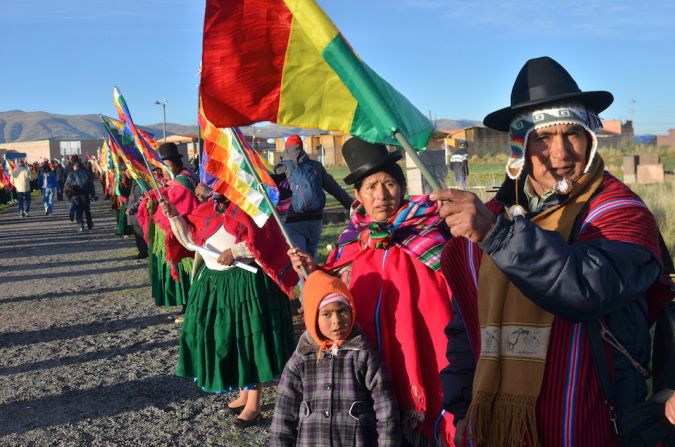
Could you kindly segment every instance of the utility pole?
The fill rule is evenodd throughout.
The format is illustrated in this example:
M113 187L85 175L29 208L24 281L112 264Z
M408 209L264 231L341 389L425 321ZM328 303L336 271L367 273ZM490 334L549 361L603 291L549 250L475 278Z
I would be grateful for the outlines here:
M163 142L166 142L166 135L167 131L166 126L166 109L167 101L168 100L165 99L161 100L156 100L155 103L157 105L161 105L163 110Z

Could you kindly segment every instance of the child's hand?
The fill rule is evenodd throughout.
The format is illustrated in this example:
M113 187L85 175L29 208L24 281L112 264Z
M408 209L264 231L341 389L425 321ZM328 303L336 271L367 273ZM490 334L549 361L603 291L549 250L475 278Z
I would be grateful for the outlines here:
M318 269L318 266L311 256L307 253L296 247L295 247L288 250L287 253L292 263L293 268L297 273L301 274L305 273L301 270L304 268L307 274L309 274Z

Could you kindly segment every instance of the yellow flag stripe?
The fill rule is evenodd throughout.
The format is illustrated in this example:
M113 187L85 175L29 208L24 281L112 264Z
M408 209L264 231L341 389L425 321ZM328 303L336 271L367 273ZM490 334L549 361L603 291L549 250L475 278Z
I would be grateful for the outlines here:
M278 116L278 124L342 131L348 134L351 129L357 105L356 100L331 67L326 62L321 52L339 33L336 27L314 1L284 0L293 17L282 77Z

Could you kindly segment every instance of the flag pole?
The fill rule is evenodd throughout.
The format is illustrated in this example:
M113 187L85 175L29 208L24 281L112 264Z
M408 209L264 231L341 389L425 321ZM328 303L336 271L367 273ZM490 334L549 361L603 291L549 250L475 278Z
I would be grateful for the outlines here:
M144 154L142 149L139 148L139 151L142 157L150 175L153 182L154 186L158 193L161 199L165 199L159 187L152 170L147 159ZM116 144L121 147L117 140L112 134L101 114L99 116L111 138L115 141Z
M394 131L394 136L404 149L407 155L411 158L418 169L420 170L421 174L433 190L439 190L443 188L433 176L426 165L424 163L415 149L411 145L403 133L398 129Z
M243 148L242 153L257 183L260 187L259 189L269 207L270 207L272 214L277 222L284 237L287 243L290 248L295 248L295 245L290 237L274 204L269 197L263 185L263 182L259 174L255 168L246 149L241 141L239 143ZM304 266L300 267L305 278L307 279L308 273ZM233 132L238 140L239 136L234 132ZM252 150L256 149L251 148Z

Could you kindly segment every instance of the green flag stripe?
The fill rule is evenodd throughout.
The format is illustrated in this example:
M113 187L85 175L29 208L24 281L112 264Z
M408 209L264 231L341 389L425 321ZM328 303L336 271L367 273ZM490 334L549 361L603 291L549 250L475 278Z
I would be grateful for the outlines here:
M358 102L357 108L352 125L351 133L367 141L378 143L398 144L392 135L395 130L401 130L408 139L413 147L420 149L425 147L431 134L433 127L427 118L422 114L403 96L359 59L342 36L338 34L323 50L322 56L344 83Z

